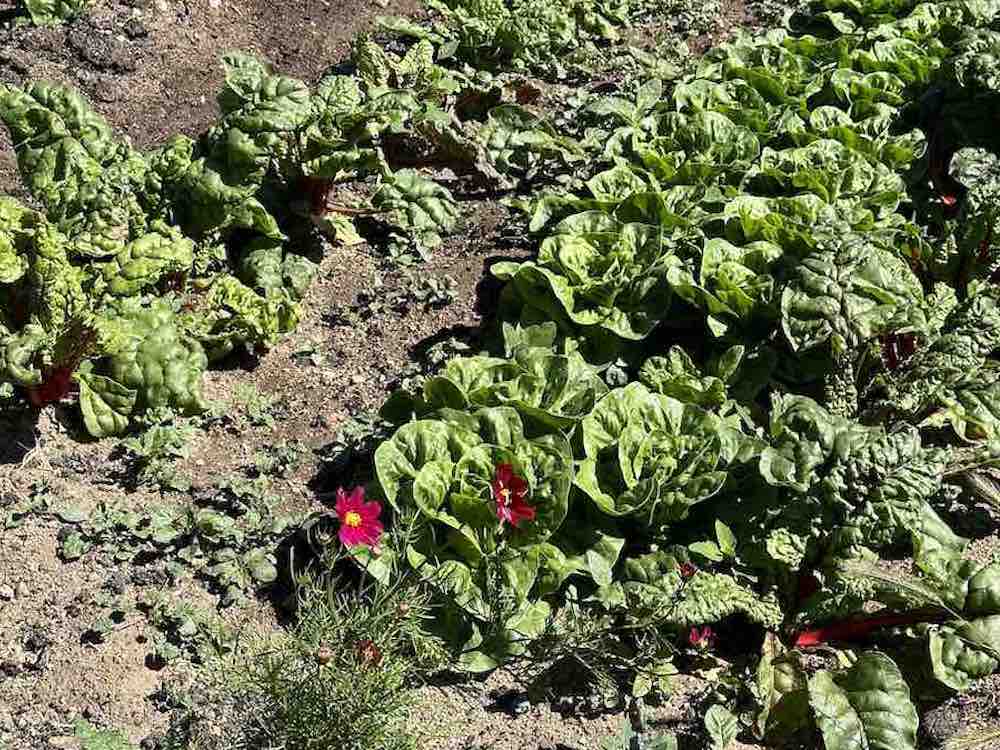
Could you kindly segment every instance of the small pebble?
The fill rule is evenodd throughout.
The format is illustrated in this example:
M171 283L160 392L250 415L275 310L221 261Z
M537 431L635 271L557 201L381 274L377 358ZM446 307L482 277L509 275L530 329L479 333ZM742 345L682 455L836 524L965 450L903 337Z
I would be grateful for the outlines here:
M26 582L21 581L17 586L16 590L16 594L18 598L26 598L29 596L30 590Z
M0 600L9 601L13 599L15 593L13 588L7 585L2 585L4 586L0 586Z
M125 35L130 39L136 39L148 36L148 30L141 20L134 17L125 22L124 29Z

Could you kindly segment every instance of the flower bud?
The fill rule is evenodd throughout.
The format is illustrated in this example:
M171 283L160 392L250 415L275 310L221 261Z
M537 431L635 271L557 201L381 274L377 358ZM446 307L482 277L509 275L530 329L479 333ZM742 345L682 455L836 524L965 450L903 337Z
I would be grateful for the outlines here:
M364 667L375 667L381 662L382 656L381 652L372 640L365 639L358 642L356 646L356 652L359 660Z
M317 663L321 666L325 666L331 662L334 655L332 649L326 646L320 646L316 651L314 657Z

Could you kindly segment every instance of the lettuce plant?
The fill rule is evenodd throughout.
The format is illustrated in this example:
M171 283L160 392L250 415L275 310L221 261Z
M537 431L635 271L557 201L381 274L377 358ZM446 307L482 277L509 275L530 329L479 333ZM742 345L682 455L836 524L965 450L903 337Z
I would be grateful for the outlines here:
M277 73L259 59L238 52L224 56L225 81L217 99L222 117L196 139L178 135L147 154L132 148L76 91L38 82L23 89L0 85L0 119L11 133L23 182L43 211L35 212L5 196L0 204L0 383L17 387L37 405L61 401L78 388L86 429L97 438L127 430L133 415L167 406L190 414L203 408L199 380L207 366L241 348L263 352L299 324L299 305L317 271L318 253L285 234L304 211L335 240L360 241L353 217L372 217L423 252L455 230L460 216L452 193L420 170L445 166L493 184L513 184L546 160L570 158L571 146L555 137L539 118L509 103L487 115L484 123L462 121L458 114L459 94L489 99L492 95L469 77L447 71L435 62L435 45L421 40L400 57L363 37L354 46L355 75L328 74L314 87Z
M675 668L703 672L706 659L745 652L747 633L761 646L756 685L739 687L732 671L719 689L754 702L752 730L770 745L916 748L920 711L997 670L995 564L969 561L967 544L948 520L969 497L970 478L996 465L995 143L983 125L995 114L995 2L821 0L783 29L717 47L670 90L651 80L632 99L623 96L589 102L586 176L524 202L531 232L543 232L535 258L493 266L505 286L500 313L507 340L480 356L454 359L415 393L395 395L383 413L403 426L380 449L375 466L382 491L417 520L407 559L434 581L454 645L473 669L559 647L559 632L584 661L603 651L638 696ZM512 465L529 506L545 481L536 464L496 450L496 416L503 412L511 442L558 441L565 461L550 479L570 482L557 514L541 493L536 518L550 520L543 537L521 536L490 514L490 473ZM471 36L461 44L484 45L505 21L501 6L448 6ZM458 459L467 442L454 431L461 423L490 445L479 462ZM463 501L474 489L483 531L475 534ZM524 577L503 567L523 554L532 560ZM584 621L601 649L566 625ZM889 564L907 556L915 563L911 574ZM602 372L615 386L597 388Z

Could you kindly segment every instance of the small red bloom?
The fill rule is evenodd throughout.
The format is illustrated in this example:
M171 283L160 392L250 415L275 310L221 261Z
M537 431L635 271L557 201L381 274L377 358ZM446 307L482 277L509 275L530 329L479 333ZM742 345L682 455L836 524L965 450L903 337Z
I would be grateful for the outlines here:
M360 662L363 666L368 668L378 666L382 659L382 653L371 639L365 639L360 641L356 645L356 653Z
M340 521L339 539L347 547L362 545L372 547L377 545L383 531L383 525L379 518L382 508L378 501L365 502L363 487L356 487L349 494L342 488L338 488L335 509Z
M695 575L698 569L695 565L689 562L684 562L679 567L679 571L682 579L690 579Z
M704 650L709 650L714 646L716 639L714 632L711 627L706 625L702 628L696 627L692 627L688 635L689 644L694 647Z
M535 508L527 504L525 500L528 493L528 485L523 478L516 475L511 464L499 464L496 469L492 487L494 499L496 504L496 513L501 522L508 522L517 529L522 521L534 519L536 514Z

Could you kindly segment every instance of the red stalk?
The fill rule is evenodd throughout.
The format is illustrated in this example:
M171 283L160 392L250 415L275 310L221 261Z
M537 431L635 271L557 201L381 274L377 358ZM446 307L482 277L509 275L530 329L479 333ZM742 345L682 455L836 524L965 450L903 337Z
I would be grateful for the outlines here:
M97 342L97 331L75 321L70 325L56 346L56 364L43 372L43 383L27 388L28 398L34 406L40 407L63 400L73 389L73 375L81 363Z
M72 376L76 365L72 367L62 367L54 369L40 385L32 387L28 390L28 398L34 406L39 407L60 401L70 393L72 381Z
M305 193L308 198L311 214L320 216L326 213L329 197L333 184L331 180L324 178L320 178L308 176L301 177L301 190Z
M890 615L883 615L860 620L838 622L822 627L799 632L794 639L794 646L798 648L815 646L834 641L854 641L863 640L870 636L872 632L882 628L903 626L929 622L935 622L944 619L943 615L923 611Z

